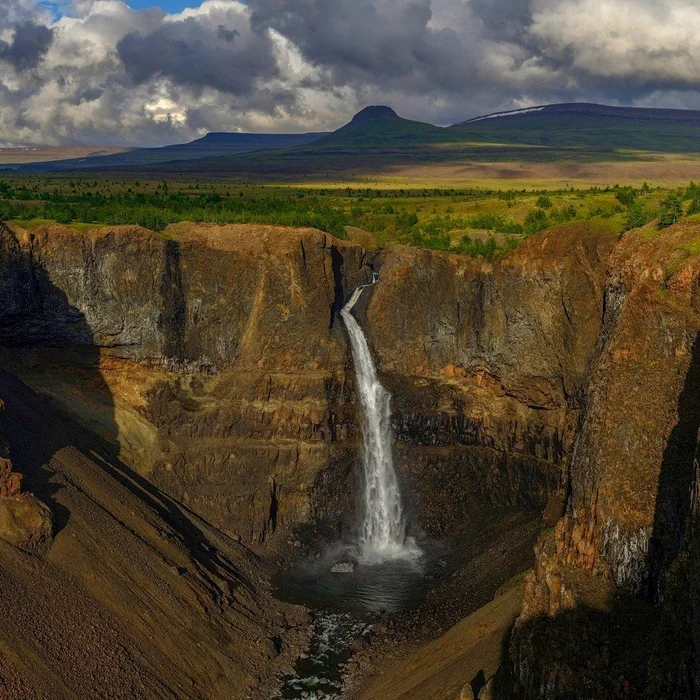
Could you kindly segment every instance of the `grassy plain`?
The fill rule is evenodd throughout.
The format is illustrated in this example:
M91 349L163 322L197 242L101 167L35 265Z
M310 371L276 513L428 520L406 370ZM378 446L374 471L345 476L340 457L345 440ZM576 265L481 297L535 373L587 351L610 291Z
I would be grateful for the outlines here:
M674 216L684 217L700 213L700 189L685 178L700 170L700 161L680 161L667 156L658 163L607 163L607 179L599 183L581 177L583 171L570 168L597 168L598 164L577 165L517 164L507 171L501 163L488 179L482 165L473 180L464 180L464 173L453 171L454 181L429 177L406 180L382 176L364 185L357 182L321 182L274 184L249 184L223 179L202 181L141 179L50 174L13 174L0 176L0 217L28 228L55 221L84 230L100 225L138 224L166 234L169 226L185 221L219 223L251 223L314 227L378 248L398 243L495 258L514 248L524 237L554 225L586 220L619 234L662 216L674 199ZM652 166L661 164L678 180L640 179L646 174L660 174ZM522 179L510 176L525 173Z
M48 161L58 161L116 154L130 151L127 147L107 146L70 146L66 147L39 146L35 147L0 148L0 165L17 165Z

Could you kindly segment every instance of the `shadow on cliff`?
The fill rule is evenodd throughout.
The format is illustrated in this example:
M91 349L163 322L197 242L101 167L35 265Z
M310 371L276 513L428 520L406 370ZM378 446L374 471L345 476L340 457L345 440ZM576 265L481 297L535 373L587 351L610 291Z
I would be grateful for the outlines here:
M100 371L101 350L83 313L70 303L64 292L53 284L47 272L33 256L31 246L22 245L9 228L0 225L0 395L6 406L2 421L15 470L23 475L22 490L32 492L50 507L55 536L70 522L71 512L61 499L62 484L79 476L80 457L54 458L66 448L75 448L87 460L97 465L122 487L134 494L171 527L199 570L215 577L226 576L233 585L244 581L240 572L218 553L200 527L206 525L183 506L166 495L124 463L119 456L119 428L115 419L114 398ZM159 322L166 356L174 363L183 362L185 357L184 337L186 312L178 244L169 240L165 247L165 264L162 282L163 307ZM94 419L83 416L79 420L67 415L56 400L46 394L63 391L64 385L51 383L52 367L81 384L97 407ZM38 385L45 376L50 384L37 392L21 380L16 373L25 374ZM63 459L69 460L75 469L65 469ZM91 478L87 469L85 479Z
M654 522L649 549L649 570L648 595L654 601L663 603L666 586L666 576L686 544L690 520L690 513L700 426L700 334L693 343L691 361L678 402L678 422L671 432L665 449L659 478Z
M698 488L698 433L700 429L700 334L693 343L691 360L677 404L678 420L670 434L664 450L658 482L654 521L649 546L647 573L638 596L616 589L600 608L579 605L554 617L539 617L515 628L508 653L509 667L502 669L499 680L501 699L538 697L554 700L569 698L657 698L676 700L700 697L698 654L700 647L700 628L697 617L700 594L697 552L697 528L692 521L693 492ZM595 576L585 584L585 574L577 585L597 586Z

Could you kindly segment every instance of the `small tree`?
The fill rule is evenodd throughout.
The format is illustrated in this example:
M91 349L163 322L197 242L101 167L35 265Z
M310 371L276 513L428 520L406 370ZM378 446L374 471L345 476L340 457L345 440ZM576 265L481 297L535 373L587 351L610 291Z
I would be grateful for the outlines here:
M536 206L542 209L548 209L552 207L552 201L547 195L542 195L537 198Z
M632 187L623 187L618 190L615 195L616 199L623 205L629 207L635 200L637 193Z
M691 215L700 213L700 194L696 195L691 201L687 211L687 215Z
M639 202L634 202L628 208L625 225L625 230L629 230L639 228L648 223L653 217L651 214L643 209Z
M546 228L549 224L548 218L546 214L541 208L530 210L525 219L525 230L527 234L533 234Z
M683 214L683 207L680 197L676 194L671 194L662 202L661 209L661 215L659 221L659 228L662 228L670 226L678 222Z

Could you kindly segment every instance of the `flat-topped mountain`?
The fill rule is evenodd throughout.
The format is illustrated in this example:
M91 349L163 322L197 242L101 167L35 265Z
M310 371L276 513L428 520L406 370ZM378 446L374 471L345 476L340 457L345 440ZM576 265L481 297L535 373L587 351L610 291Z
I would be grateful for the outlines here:
M622 107L583 103L573 103L537 106L513 111L497 112L467 120L450 127L450 131L478 141L557 147L630 149L664 152L697 152L700 148L700 111L690 110Z
M355 115L350 122L316 142L308 150L313 151L340 147L354 149L373 149L387 147L414 146L418 144L437 142L444 137L445 129L429 124L402 118L390 107L382 105L366 107Z
M212 157L229 156L260 150L289 148L310 143L326 135L327 132L294 134L276 134L221 132L210 132L204 136L188 143L171 145L157 148L139 148L115 154L67 159L60 161L49 161L33 163L21 169L36 171L75 171L147 166L174 161L199 160Z
M521 109L497 112L469 119L454 125L456 127L464 126L491 119L506 119L521 118L528 114L533 118L544 118L568 116L574 116L584 118L612 118L641 121L656 121L695 124L700 126L700 110L694 110L651 108L611 106L592 103L564 103L530 107Z
M353 124L370 121L381 118L400 119L397 113L390 107L383 105L375 105L366 107L359 112L355 114L350 123Z

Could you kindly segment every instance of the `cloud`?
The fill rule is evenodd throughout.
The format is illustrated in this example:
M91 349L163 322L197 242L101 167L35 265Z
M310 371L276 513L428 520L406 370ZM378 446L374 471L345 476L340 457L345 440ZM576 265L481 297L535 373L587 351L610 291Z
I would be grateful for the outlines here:
M46 54L53 39L53 30L43 25L37 24L30 20L16 25L11 43L0 41L0 61L8 62L18 71L24 71L35 67Z
M349 120L355 110L369 103L390 103L404 116L447 124L492 111L550 102L584 100L626 104L698 106L700 97L700 7L685 0L315 0L211 0L173 15L159 9L133 10L122 0L74 0L60 4L68 13L58 19L36 0L1 0L0 17L0 144L63 143L113 143L147 145L188 140L210 130L313 130L336 127Z
M117 53L130 77L138 84L159 77L165 77L177 84L195 88L209 87L222 92L237 95L251 95L262 80L273 80L280 72L274 53L272 41L266 33L257 33L252 30L245 6L237 2L230 2L224 7L213 5L206 11L162 23L150 33L131 32L117 42Z

